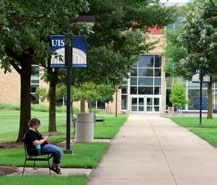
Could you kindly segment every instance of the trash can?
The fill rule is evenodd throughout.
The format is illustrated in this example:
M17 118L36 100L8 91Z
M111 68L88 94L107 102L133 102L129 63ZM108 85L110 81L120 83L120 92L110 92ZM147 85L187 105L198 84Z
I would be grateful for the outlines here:
M75 136L75 141L78 142L93 142L94 136L94 117L93 113L81 113L77 114L76 133Z

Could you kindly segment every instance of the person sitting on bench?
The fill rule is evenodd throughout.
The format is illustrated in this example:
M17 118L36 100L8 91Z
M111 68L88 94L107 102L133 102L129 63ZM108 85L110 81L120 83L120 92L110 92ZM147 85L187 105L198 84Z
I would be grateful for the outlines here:
M50 144L47 142L50 138L50 136L46 136L43 138L41 133L38 130L39 125L40 127L40 120L36 118L32 118L31 120L30 118L28 125L29 125L29 129L25 135L24 142L26 143L27 149L31 150L36 152L36 145L40 145L41 147L41 154L46 154L51 153L53 156L53 162L52 166L49 167L50 169L51 170L58 174L61 174L60 165L62 153L62 149L55 145L51 144ZM36 155L35 153L34 155Z

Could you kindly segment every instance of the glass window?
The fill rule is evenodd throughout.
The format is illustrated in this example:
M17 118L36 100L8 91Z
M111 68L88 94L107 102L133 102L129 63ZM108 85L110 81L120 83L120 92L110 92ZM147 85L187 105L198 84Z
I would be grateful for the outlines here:
M137 94L137 87L132 86L130 89L131 93L130 91L130 94Z
M199 89L189 89L188 93L188 97L189 101L188 108L190 110L199 110L200 105L199 102L200 104L199 98L200 100L200 94ZM202 104L202 108L203 110L207 110L207 99L206 97L203 97ZM207 91L204 89L202 90L203 96L204 96L204 95Z
M145 94L153 95L153 87L146 87L145 90Z
M131 73L130 80L130 92L127 92L127 85L124 86L126 87L122 87L122 109L125 109L127 105L127 94L129 93L132 95L143 95L141 96L148 95L160 95L161 93L161 78L162 72L161 63L162 57L159 55L144 55L140 56L139 61L135 63ZM159 102L154 105L154 98L152 101L152 105L149 105L147 108L139 104L140 102L138 98L133 98L130 109L133 111L136 111L141 110L139 111L150 109L150 111L157 110L159 111Z
M151 68L152 69L148 68L143 69L145 68L139 68L138 72L139 70L138 74L139 72L138 76L153 76L153 69Z
M140 94L146 94L146 87L138 87L138 94L142 95Z
M154 87L154 95L158 95L161 94L160 91L161 88L159 87Z
M159 105L159 98L154 98L154 105Z
M129 84L133 85L137 85L137 77L131 77L131 83Z
M132 100L131 104L133 105L137 105L137 98L132 98Z
M105 103L100 101L93 101L88 105L91 106L87 108L98 109L105 109Z
M97 101L97 108L100 109L105 109L105 103L100 101Z
M147 98L147 105L152 105L152 98Z
M123 94L127 94L127 87L125 86L121 88L122 95Z
M37 87L38 86L33 87L35 86L31 86L31 93L34 94L35 94Z
M139 106L139 111L144 111L144 106Z
M161 67L161 56L157 55L155 57L155 67Z
M39 102L32 93L31 96L31 103L34 104L39 104Z
M153 78L144 78L140 77L138 80L138 85L146 85L150 86L151 85L152 87L153 83Z
M159 111L159 106L154 106L154 111L160 112Z
M132 111L137 111L137 106L133 106L131 107Z
M143 57L142 55L138 64L138 67L153 67L154 65L153 66L154 62L154 56L150 55L143 55Z
M139 98L139 105L144 105L144 98Z
M161 78L154 78L154 85L160 86L161 84Z
M133 68L133 71L131 72L131 76L137 76L137 68Z
M155 69L155 76L157 76L161 77L161 69Z
M121 98L121 108L124 110L128 109L127 108L127 95L122 95Z
M40 77L39 76L39 66L37 65L32 65L31 75L34 76Z

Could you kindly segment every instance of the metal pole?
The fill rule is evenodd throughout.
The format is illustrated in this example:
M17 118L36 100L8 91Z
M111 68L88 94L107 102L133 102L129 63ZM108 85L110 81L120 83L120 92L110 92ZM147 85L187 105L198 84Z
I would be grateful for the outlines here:
M199 123L201 126L202 122L202 90L203 76L201 69L200 72L200 108L199 119Z
M71 118L71 76L72 58L72 50L70 42L66 42L65 47L65 56L66 72L66 76L67 94L67 103L66 120L66 150L63 152L66 154L72 154L72 150L70 150L70 136Z
M117 89L116 91L116 100L115 113L115 117L117 117Z

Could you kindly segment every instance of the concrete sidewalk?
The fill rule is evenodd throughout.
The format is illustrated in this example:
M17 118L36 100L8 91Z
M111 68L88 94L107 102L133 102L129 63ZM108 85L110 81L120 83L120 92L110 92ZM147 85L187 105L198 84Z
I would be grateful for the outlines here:
M89 177L89 180L86 185L168 185L217 185L217 151L212 146L184 128L181 127L175 124L167 118L163 118L156 115L131 114L128 120L117 135L110 143L110 147L97 168L92 171Z

